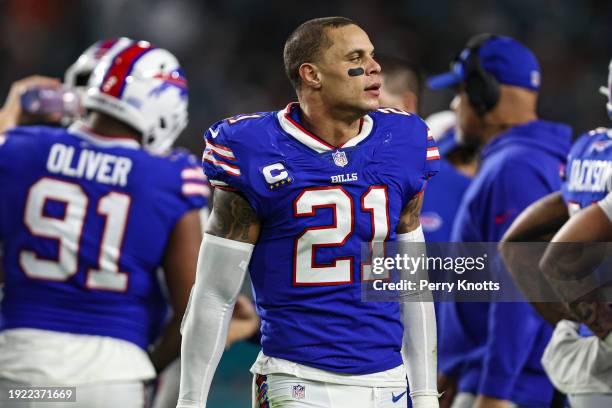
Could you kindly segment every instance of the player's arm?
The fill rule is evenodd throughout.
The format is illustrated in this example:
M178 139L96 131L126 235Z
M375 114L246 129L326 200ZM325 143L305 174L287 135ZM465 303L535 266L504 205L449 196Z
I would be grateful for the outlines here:
M163 263L166 283L168 288L170 301L173 311L173 315L165 328L160 340L151 353L151 359L158 373L179 356L181 344L180 325L188 303L190 290L195 279L195 267L198 255L198 247L202 237L200 221L199 210L190 210L176 224L171 233L166 249Z
M216 189L214 197L213 209L206 228L206 233L221 238L237 241L254 245L259 237L260 227L259 221L255 212L248 202L240 193Z
M255 337L259 330L260 326L260 319L256 312L253 302L250 298L241 293L237 298L234 308L232 317L229 328L228 336L226 344L226 350L230 348L234 343L245 340L250 340ZM211 194L211 200L206 208L201 210L200 216L202 224L206 226L214 198ZM259 338L256 343L259 344Z
M501 241L503 249L503 244L509 242L518 242L549 241L553 236L569 218L568 210L563 199L561 192L554 192L540 199L529 206L517 217L503 236Z
M407 373L410 387L410 394L414 408L438 408L438 404L436 350L437 346L436 329L436 321L434 307L430 292L420 293L401 297L400 305L401 317L404 329L402 349L402 356ZM418 255L422 253L425 240L419 219L421 209L423 201L423 193L418 193L402 210L396 231L398 249L399 253Z
M597 292L602 283L595 273L605 257L608 246L607 242L612 242L612 193L609 193L603 200L580 211L569 220L553 238L540 262L540 266L558 292L569 302L569 306L576 319L584 323L600 338L612 342L612 319L606 304L598 301Z
M612 242L612 193L609 193L606 197L595 205L591 205L580 211L566 223L553 238L551 242Z
M259 236L260 224L254 210L240 193L216 189L213 208L200 249L197 265L196 281L190 297L188 309L182 324L181 375L178 407L205 407L212 379L225 345L230 321L235 302L242 285L254 245Z
M20 124L25 124L29 122L43 122L56 123L60 121L61 117L61 113L56 113L43 117L34 117L31 115L25 115L21 109L21 95L29 89L37 87L56 88L60 86L60 82L58 79L41 76L32 76L16 81L12 84L8 95L3 106L0 110L0 133L6 132L5 131Z
M601 245L581 245L577 243L612 242L612 193L609 193L604 199L593 205L588 206L569 219L553 238L540 262L540 266L547 276L560 279L582 278L595 268L601 260L599 250L605 248Z
M520 242L549 241L553 236L569 218L568 210L563 199L561 192L554 192L538 200L525 209L514 221L504 235L499 245L499 249L506 267L514 280L528 299L550 298L555 296L553 290L543 277L538 267L532 261L535 251L539 248L516 243ZM572 317L565 306L559 302L532 302L533 306L546 321L553 325L563 319L568 319Z

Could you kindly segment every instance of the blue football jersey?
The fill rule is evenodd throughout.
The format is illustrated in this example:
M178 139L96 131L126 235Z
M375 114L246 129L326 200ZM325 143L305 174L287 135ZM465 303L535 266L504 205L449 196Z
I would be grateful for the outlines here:
M582 135L573 145L568 155L567 165L563 172L564 182L562 186L562 194L571 215L588 206L604 198L610 190L611 186L609 181L612 176L612 129L604 128L598 128Z
M612 189L610 182L612 175L612 129L600 127L581 135L573 145L568 155L567 165L561 174L564 180L561 191L571 217L584 208L603 199ZM584 336L589 336L594 334L585 326L581 324L580 333Z
M145 349L158 333L165 314L165 305L156 272L161 263L169 236L177 221L189 210L202 208L206 203L207 187L200 163L192 156L179 151L164 157L152 156L141 148L136 140L109 138L94 134L82 125L75 125L68 130L45 127L24 127L11 130L0 138L0 239L3 245L3 264L5 276L5 291L2 303L2 329L33 328L81 334L107 336L129 341Z
M206 149L202 160L210 183L222 189L238 190L248 201L259 217L261 230L249 267L258 312L261 318L262 346L265 355L335 372L365 374L387 370L402 364L400 352L403 329L400 320L398 303L362 302L360 284L363 278L371 278L367 262L361 262L361 243L393 240L402 208L423 189L428 178L437 172L440 156L424 122L416 116L396 109L384 108L363 116L360 133L340 147L334 147L304 129L300 124L298 104L290 104L286 110L237 116L214 124L206 133Z

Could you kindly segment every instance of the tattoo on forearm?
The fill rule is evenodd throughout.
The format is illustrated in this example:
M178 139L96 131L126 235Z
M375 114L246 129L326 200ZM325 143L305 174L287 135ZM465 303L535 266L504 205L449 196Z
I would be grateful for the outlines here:
M227 192L217 189L215 192L215 199L213 207L213 213L207 227L207 233L217 236L229 239L248 242L250 229L259 222L254 211L249 204L239 193Z
M423 199L423 194L418 194L403 208L397 228L397 233L404 233L412 231L417 228L420 224L419 216L422 205Z
M580 322L585 324L595 335L602 339L612 332L612 310L608 302L596 301L577 301L569 303L569 308L574 315L578 318Z

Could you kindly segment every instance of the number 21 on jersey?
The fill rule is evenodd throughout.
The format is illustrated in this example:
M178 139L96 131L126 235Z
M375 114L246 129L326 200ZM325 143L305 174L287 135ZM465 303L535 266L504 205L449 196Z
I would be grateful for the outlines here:
M316 248L329 247L340 247L344 246L355 230L355 205L353 197L341 186L325 186L304 189L293 202L294 217L314 217L318 209L327 208L332 209L333 219L333 224L306 228L295 240L294 249L293 282L295 286L313 286L347 284L353 283L353 272L354 256L339 257L334 259L331 264L315 264ZM371 186L361 197L360 208L356 210L369 213L372 229L372 236L369 243L369 250L372 251L372 242L383 242L389 239L390 225L387 186ZM371 264L367 262L361 262L361 272L362 280L371 278ZM386 277L381 275L375 278L382 279ZM376 248L383 247L376 244Z

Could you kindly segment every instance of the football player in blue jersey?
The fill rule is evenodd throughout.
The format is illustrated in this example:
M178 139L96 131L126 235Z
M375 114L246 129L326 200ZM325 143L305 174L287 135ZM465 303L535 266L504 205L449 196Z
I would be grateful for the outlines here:
M68 129L44 127L17 127L0 134L0 240L3 244L5 294L2 303L2 325L0 333L0 398L6 402L7 390L40 385L77 386L75 407L107 406L144 407L143 383L176 357L180 348L178 329L194 278L198 243L202 237L198 211L206 204L206 182L200 165L193 156L169 150L187 122L187 85L177 60L172 54L147 43L120 39L97 66L84 105L90 112L84 122L77 122ZM156 272L163 265L174 313L156 347L148 356L147 350L157 334L160 316L157 299L163 299Z
M610 230L606 215L612 189L612 129L600 127L581 135L574 144L568 155L567 165L562 173L563 183L560 191L552 193L531 205L521 214L506 233L502 242L502 250L509 265L519 248L510 243L515 242L541 241L562 242L605 242L611 240ZM612 318L604 303L583 301L580 308L566 306L560 303L547 302L533 304L550 323L557 325L544 355L543 362L549 376L555 385L569 396L572 407L587 407L591 408L608 407L612 404L612 367L605 362L610 360L610 346L604 345L605 341L612 342L611 326ZM568 250L561 245L550 245L542 264L548 265L562 254L558 252ZM612 60L609 71L608 86L601 89L608 98L607 111L612 120L612 104L609 99L612 86ZM580 328L577 322L586 324L588 328ZM599 202L603 213L598 206L590 205ZM521 278L515 274L515 278L520 282Z
M205 133L204 169L216 189L214 206L201 247L196 282L183 326L181 388L178 407L205 407L211 382L223 349L233 305L247 269L251 274L257 310L261 319L262 351L252 366L254 407L393 407L407 404L406 375L414 407L438 407L436 380L436 334L433 302L422 301L426 294L414 294L413 302L361 302L361 279L372 277L369 262L361 262L361 244L375 241L424 242L418 219L425 181L437 171L439 154L424 122L415 115L394 108L378 109L381 68L374 58L374 49L366 33L355 22L339 16L306 21L290 35L284 46L284 65L299 100L280 111L239 115L216 123Z
M67 69L62 84L58 79L37 75L17 81L12 85L8 96L3 107L0 111L0 129L5 130L18 125L25 125L33 122L54 125L69 125L75 118L71 116L62 115L61 106L57 106L58 110L44 116L27 114L22 111L21 96L24 92L35 88L56 89L62 87L75 92L80 98L83 107L86 94L88 81L95 67L106 54L120 41L128 41L128 39L118 38L97 41L85 50L79 58ZM175 354L179 344L177 324L172 318L168 322L167 297L153 296L146 300L150 308L156 312L150 316L152 324L150 339L154 344L161 340L164 333L166 338L161 344L169 343L168 336L174 336L172 349L164 347L171 353L168 358ZM166 363L156 365L158 372L154 396L154 408L160 408L174 406L178 395L178 385L180 373L180 366L178 355L176 360L165 367ZM231 322L228 339L228 347L235 342L251 337L258 330L259 320L249 299L240 294ZM202 225L204 225L208 212L208 207L204 206L199 212ZM163 287L162 293L169 293L163 279L159 282ZM174 322L172 330L165 331L165 327L170 322ZM0 276L0 301L2 296L2 280ZM81 115L87 114L83 109ZM2 269L0 265L0 275Z

